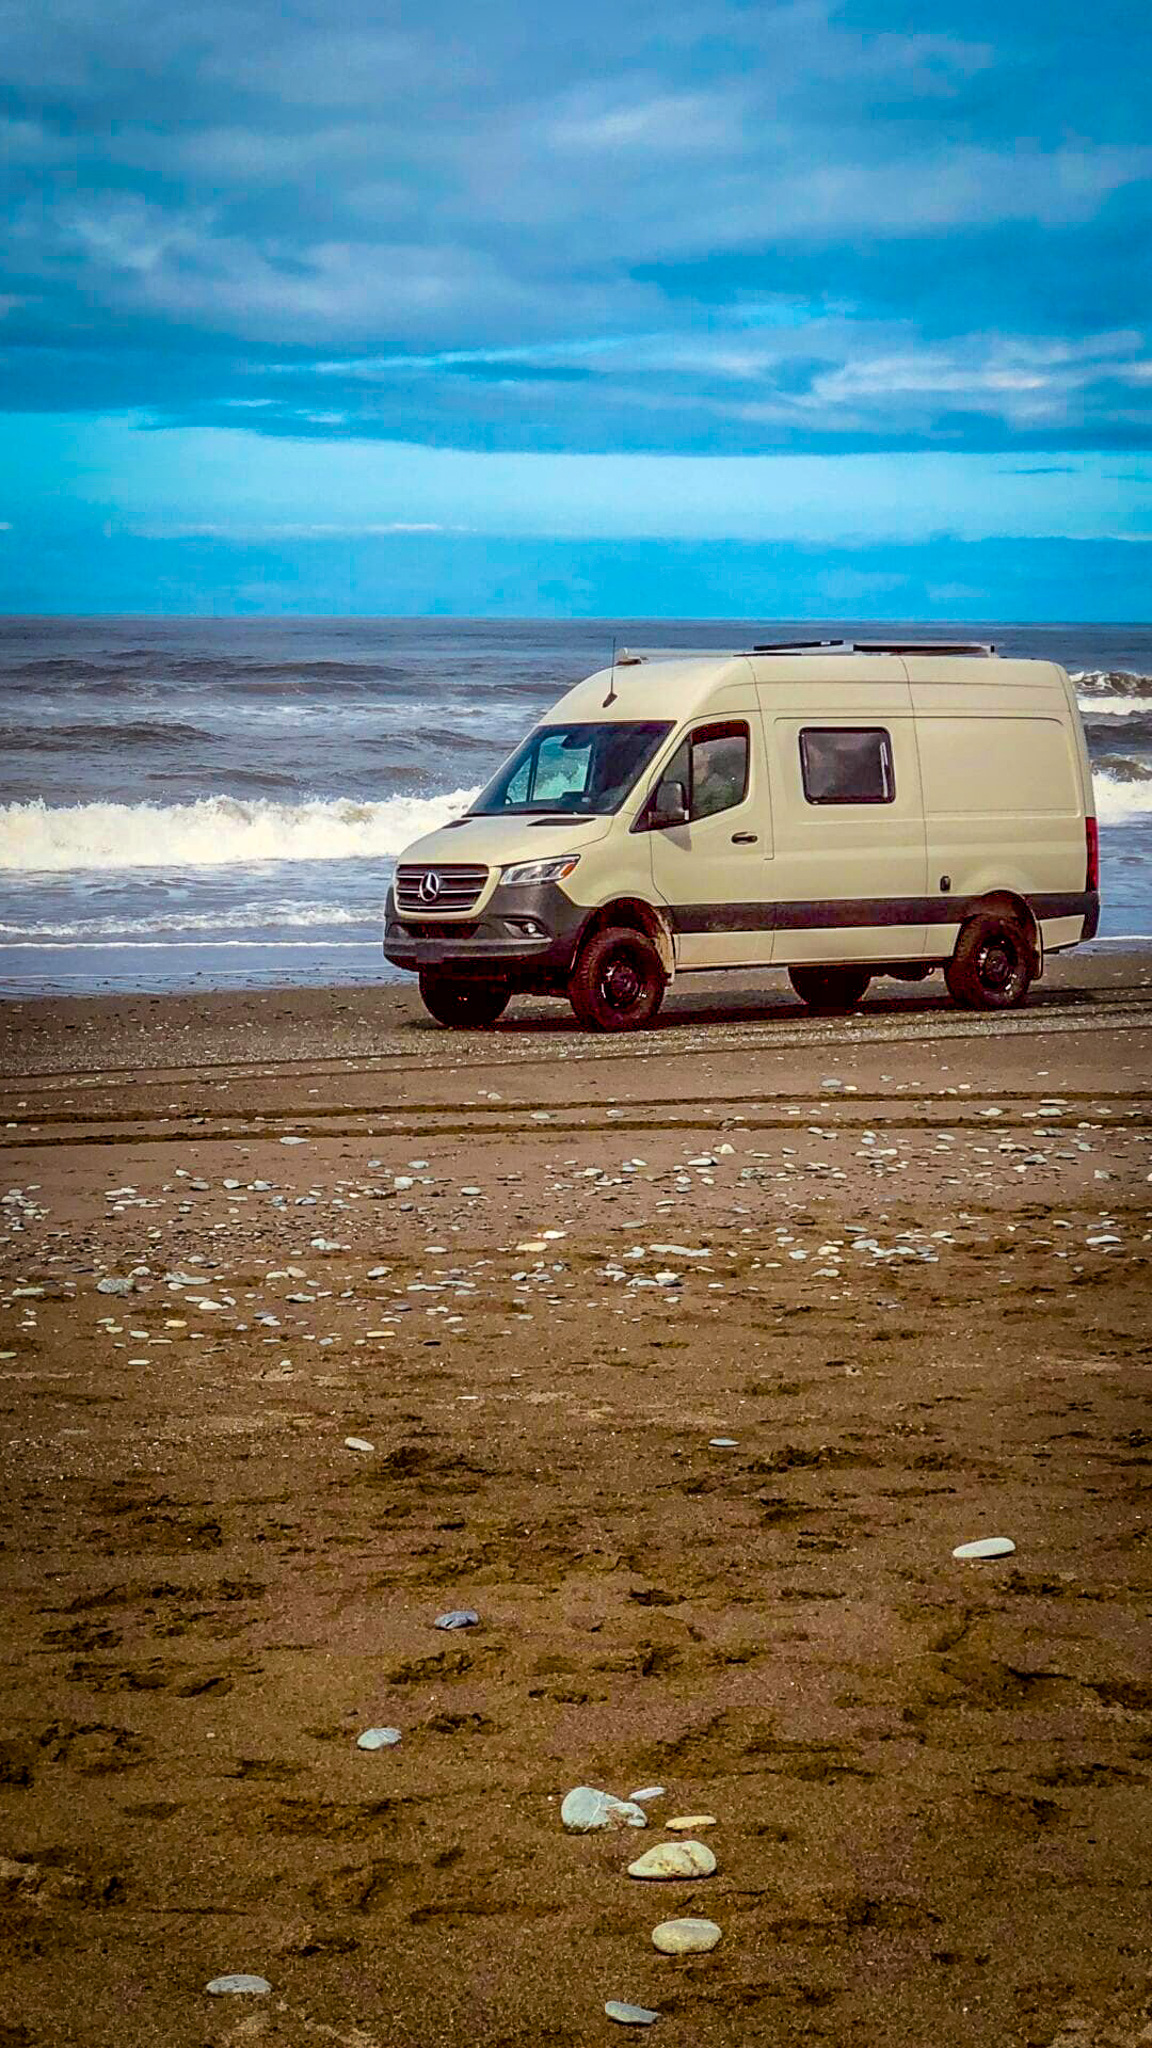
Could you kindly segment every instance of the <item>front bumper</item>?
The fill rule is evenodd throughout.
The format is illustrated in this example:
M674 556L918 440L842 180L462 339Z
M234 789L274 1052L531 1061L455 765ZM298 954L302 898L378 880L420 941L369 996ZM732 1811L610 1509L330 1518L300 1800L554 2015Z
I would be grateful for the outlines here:
M441 971L455 975L531 984L565 979L571 968L589 911L573 903L555 883L532 887L496 888L480 914L476 917L399 919L392 889L387 897L383 950L389 964L411 971Z

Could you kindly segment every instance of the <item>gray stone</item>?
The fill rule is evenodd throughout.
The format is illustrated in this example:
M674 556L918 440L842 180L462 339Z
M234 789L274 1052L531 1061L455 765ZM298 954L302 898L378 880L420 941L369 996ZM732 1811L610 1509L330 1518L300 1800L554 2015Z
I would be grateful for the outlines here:
M435 1628L446 1630L457 1630L477 1626L479 1622L479 1614L473 1610L452 1610L439 1616L434 1623Z
M641 1806L589 1786L579 1786L569 1792L562 1803L561 1820L567 1831L579 1833L647 1826L648 1818Z
M666 1796L666 1791L664 1787L656 1785L641 1788L633 1792L630 1796L631 1801L635 1803L642 1803Z
M693 1839L656 1844L628 1867L628 1875L636 1879L653 1880L693 1879L712 1875L717 1867L716 1857L708 1846Z
M208 1983L205 1990L211 1995L246 1994L261 1995L269 1993L272 1989L269 1981L260 1976L241 1973L228 1973L215 1978Z
M656 2011L616 2000L608 2000L605 2005L604 2010L607 2017L623 2025L649 2026L660 2016Z
M134 1292L135 1282L130 1278L110 1277L99 1279L96 1290L105 1295L120 1295Z
M357 1452L364 1453L374 1452L376 1445L365 1439L353 1435L344 1439L344 1447Z
M361 1733L357 1739L357 1747L366 1751L375 1751L383 1748L395 1746L401 1741L401 1731L393 1727L372 1727Z
M683 1918L663 1922L654 1929L651 1938L654 1946L662 1953L670 1955L705 1953L713 1949L721 1939L721 1928L715 1923L706 1919Z

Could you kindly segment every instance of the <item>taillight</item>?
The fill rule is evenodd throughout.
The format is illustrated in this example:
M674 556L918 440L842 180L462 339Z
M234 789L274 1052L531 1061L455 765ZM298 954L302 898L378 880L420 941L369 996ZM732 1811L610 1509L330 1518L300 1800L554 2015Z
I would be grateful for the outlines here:
M1099 843L1097 818L1089 816L1085 821L1086 851L1086 875L1085 888L1087 892L1097 892L1099 888Z

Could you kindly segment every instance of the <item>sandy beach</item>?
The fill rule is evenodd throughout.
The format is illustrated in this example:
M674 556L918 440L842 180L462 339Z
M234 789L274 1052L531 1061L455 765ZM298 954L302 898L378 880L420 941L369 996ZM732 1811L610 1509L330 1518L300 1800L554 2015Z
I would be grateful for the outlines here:
M518 1004L495 1032L442 1033L401 988L11 1002L0 1009L4 1657L0 1706L0 1891L7 1965L0 2048L240 2047L561 2048L628 2037L603 2012L613 1998L659 2011L651 2039L708 2048L757 2042L1118 2048L1147 2039L1152 1753L1147 1480L1152 1148L1152 958L1131 952L1057 960L1027 1009L998 1020L959 1013L933 988L884 985L857 1019L813 1022L773 983L683 982L644 1037L587 1038L559 1005ZM697 1815L719 1868L696 1881L641 1882L626 1869L674 1817ZM579 1783L621 1794L658 1786L643 1833L566 1834L559 1803ZM659 1921L710 1917L723 1932L711 1954L670 1960L651 1945ZM1001 1561L958 1562L954 1547L990 1535L1014 1542ZM207 1996L223 1972L258 1973L265 1996ZM402 1739L369 1754L357 1735L385 1725ZM438 1632L449 1609L475 1609L478 1626Z

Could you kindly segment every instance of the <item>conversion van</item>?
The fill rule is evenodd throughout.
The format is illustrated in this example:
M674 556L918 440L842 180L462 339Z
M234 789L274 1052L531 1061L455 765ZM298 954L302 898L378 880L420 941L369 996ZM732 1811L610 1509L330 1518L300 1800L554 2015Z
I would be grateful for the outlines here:
M758 646L736 653L628 652L567 692L527 736L462 816L404 851L387 900L384 953L394 966L416 971L425 1006L444 1025L490 1025L517 991L566 996L584 1026L617 1032L649 1025L676 974L784 967L800 1000L815 1012L849 1011L879 975L917 982L941 967L953 999L969 1008L1001 1009L1023 1002L1047 955L1093 937L1098 923L1098 854L1090 768L1074 691L1064 670L1049 662L1000 658L990 645L821 643Z

